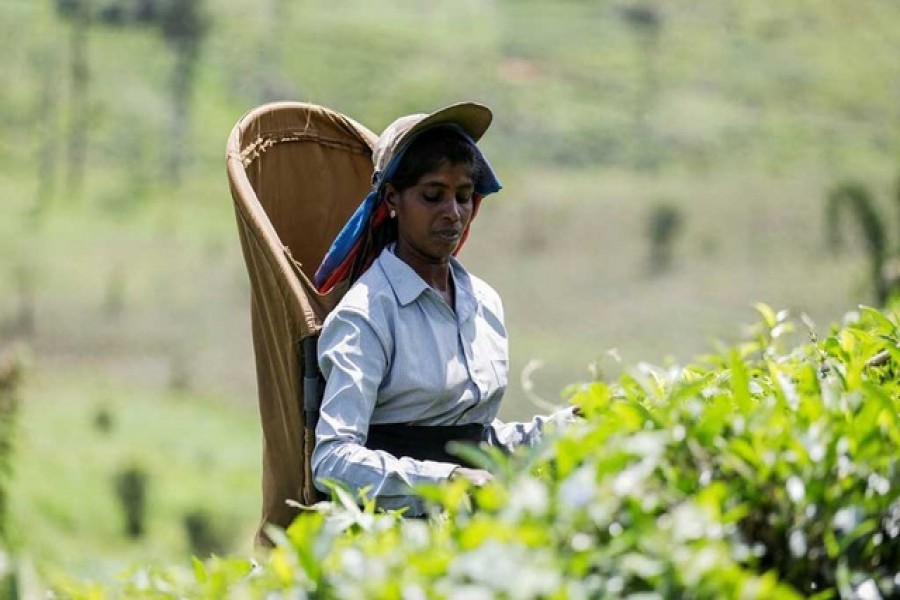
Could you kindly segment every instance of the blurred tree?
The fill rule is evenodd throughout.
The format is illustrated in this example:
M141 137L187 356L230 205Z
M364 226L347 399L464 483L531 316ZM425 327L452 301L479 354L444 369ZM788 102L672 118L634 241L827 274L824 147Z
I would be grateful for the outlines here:
M148 474L141 466L132 465L121 470L115 474L114 479L115 491L123 512L125 523L125 532L127 536L135 539L143 536L146 530Z
M190 106L195 84L197 67L203 42L209 30L209 21L203 9L203 0L170 0L163 5L159 21L163 37L175 54L175 63L173 69L171 82L172 104L171 136L167 144L169 151L166 168L168 174L177 185L181 182L187 158L186 143L190 129Z
M870 263L870 272L876 301L880 307L885 304L892 290L886 272L887 246L886 233L882 218L877 211L873 197L867 188L861 182L847 181L834 186L827 195L826 210L826 229L829 247L833 251L839 251L843 245L839 227L842 215L849 212L859 221Z
M285 78L282 65L284 41L290 33L286 30L290 25L290 0L271 0L268 4L269 10L269 30L262 41L259 53L260 64L258 69L259 77L257 84L257 98L259 103L288 99L296 96L296 90Z
M115 425L114 417L109 407L105 405L100 405L94 414L93 423L94 429L102 435L107 435L111 433Z
M229 549L229 544L224 533L216 524L206 509L198 508L187 512L182 518L182 522L192 554L197 557L203 559L213 554L223 555Z
M660 91L659 61L661 32L663 25L663 14L654 0L643 0L636 3L630 3L621 7L621 15L637 38L641 64L641 74L634 106L633 125L634 164L638 169L654 171L659 167L660 158L651 123L651 115L659 101Z
M14 274L14 284L18 302L16 313L9 323L4 323L0 333L12 337L27 337L33 334L36 328L35 307L35 265L26 255L15 267Z
M133 17L137 22L149 24L157 22L162 10L162 0L135 0L134 7Z
M90 73L88 47L88 39L92 16L92 0L56 0L57 14L70 23L69 48L70 89L66 159L66 192L74 197L80 196L83 190L84 177L88 148L89 96Z
M166 0L106 0L105 4L99 7L97 14L97 21L115 27L123 27L148 25L154 25L159 22L163 11L163 5Z
M895 206L897 213L898 220L900 220L900 173L898 173L895 188L894 198ZM900 257L900 235L898 235L897 245L895 253ZM898 221L898 234L900 234L900 221Z
M9 351L0 353L0 548L6 547L9 542L8 511L8 492L12 471L12 457L14 446L13 440L20 404L18 392L22 377L22 366L19 358Z
M108 203L111 209L121 215L136 207L145 198L150 185L150 172L146 164L147 147L151 144L152 134L139 120L129 124L132 135L120 140L120 151L129 169L127 192L117 196L115 202ZM97 14L97 21L111 28L122 29L139 29L160 26L166 0L105 0L105 4L100 7Z
M41 49L35 60L35 67L40 74L40 92L37 109L37 130L40 138L37 165L37 187L35 203L32 212L33 221L38 221L51 201L56 187L58 153L57 144L59 121L59 68L55 41L49 48Z
M682 214L676 205L663 203L653 207L648 215L647 224L647 235L650 243L649 264L649 271L651 275L658 275L668 270L672 266L673 244L681 230L683 221Z
M125 276L127 271L124 267L122 261L116 261L107 277L102 307L103 314L109 321L114 321L120 317L124 311L126 302L126 281Z

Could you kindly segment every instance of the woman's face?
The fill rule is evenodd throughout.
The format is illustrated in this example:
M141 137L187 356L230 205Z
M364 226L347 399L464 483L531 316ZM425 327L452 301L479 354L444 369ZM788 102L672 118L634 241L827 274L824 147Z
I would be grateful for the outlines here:
M438 168L420 177L416 184L399 193L388 183L386 201L390 207L395 210L398 228L397 255L412 266L444 263L455 250L472 216L474 187L471 164L441 162Z

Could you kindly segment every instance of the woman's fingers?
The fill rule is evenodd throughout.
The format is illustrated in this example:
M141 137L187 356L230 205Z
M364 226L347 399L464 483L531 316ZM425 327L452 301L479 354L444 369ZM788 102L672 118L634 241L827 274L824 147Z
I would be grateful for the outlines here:
M490 472L480 469L475 469L460 467L453 472L452 478L456 478L459 477L464 478L476 487L481 487L492 481L493 477Z

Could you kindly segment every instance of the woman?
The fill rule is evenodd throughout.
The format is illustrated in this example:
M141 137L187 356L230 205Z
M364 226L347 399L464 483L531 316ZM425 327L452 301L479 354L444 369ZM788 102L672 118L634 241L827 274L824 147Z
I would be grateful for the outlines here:
M501 189L498 179L476 145L493 118L487 106L464 102L430 113L400 117L380 136L374 153L375 171L373 189L337 239L316 276L323 292L348 276L353 285L325 321L319 340L319 364L326 381L312 462L317 487L326 492L325 480L337 480L356 492L364 489L385 509L407 508L407 516L423 514L423 506L410 487L461 476L480 486L492 479L489 472L469 467L445 449L448 441L486 442L507 449L537 441L546 422L570 418L571 409L524 424L499 422L496 417L507 384L508 352L501 300L492 288L468 272L454 256L465 239L482 197Z

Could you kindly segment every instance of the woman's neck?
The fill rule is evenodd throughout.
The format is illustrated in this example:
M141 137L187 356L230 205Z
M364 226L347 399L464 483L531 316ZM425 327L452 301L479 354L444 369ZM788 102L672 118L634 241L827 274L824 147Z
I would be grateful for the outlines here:
M450 307L454 307L454 289L451 274L449 259L440 261L430 260L407 250L405 246L397 244L394 249L395 255L408 265L433 289L445 299Z

